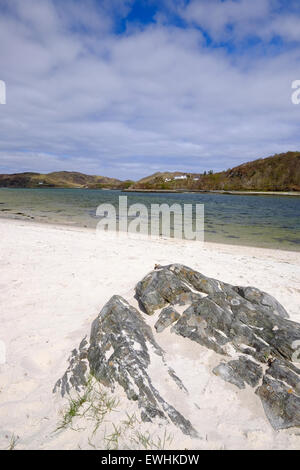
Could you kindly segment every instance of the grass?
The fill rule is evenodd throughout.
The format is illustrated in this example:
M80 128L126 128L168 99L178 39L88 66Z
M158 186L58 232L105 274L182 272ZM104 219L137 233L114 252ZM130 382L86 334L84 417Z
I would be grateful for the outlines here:
M55 431L56 432L70 429L79 433L83 431L87 437L87 444L94 449L118 450L123 449L164 449L172 443L172 436L165 430L163 436L158 436L147 429L144 429L145 425L134 413L130 414L126 411L126 417L116 424L113 421L112 413L121 412L118 408L120 404L119 399L108 390L103 388L91 375L88 379L86 387L82 393L69 398L68 403L61 413L62 417Z
M62 418L57 427L56 431L72 426L73 420L76 417L85 417L89 420L93 420L95 424L93 432L94 435L107 414L113 411L118 406L118 401L115 397L111 397L108 392L100 387L99 383L94 380L92 375L90 375L87 382L86 388L81 396L78 392L75 398L70 397L67 407L62 411Z
M9 445L7 449L8 450L14 450L16 447L16 445L19 439L19 436L17 436L14 434L12 434Z
M76 399L70 398L67 410L64 413L62 419L57 428L57 430L64 429L68 427L72 422L74 417L79 415L79 411L83 404L86 403L87 399L85 395L81 397L80 396Z
M167 433L166 428L162 437L151 434L147 429L144 433L137 431L135 432L135 436L132 437L132 442L137 443L138 448L142 447L142 449L149 450L151 449L164 450L171 445L173 439L172 435Z

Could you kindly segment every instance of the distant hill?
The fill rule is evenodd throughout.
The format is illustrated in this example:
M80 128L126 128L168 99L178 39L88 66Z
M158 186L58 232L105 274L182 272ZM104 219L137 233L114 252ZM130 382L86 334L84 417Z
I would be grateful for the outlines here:
M193 190L199 190L258 191L300 191L300 152L289 152L280 154L246 163L225 171L214 173L208 170L208 172L203 174L195 173L173 172L156 173L148 177L142 179L132 185L129 189L162 190L178 190L182 189Z
M109 189L121 189L130 186L133 182L123 182L117 179L101 176L93 176L75 172L61 171L63 172L53 172L48 174L30 173L29 172L16 174L4 175L0 175L0 187L23 188L39 188L48 187L57 188L70 188Z
M32 173L28 172L24 173L5 175L0 175L0 187L23 188L41 188L45 187L60 188L116 189L143 190L214 190L237 191L300 191L300 152L288 152L249 162L225 171L214 173L210 171L203 173L169 172L159 172L135 182L130 180L124 181L107 177L86 175L82 173L65 171L46 174Z

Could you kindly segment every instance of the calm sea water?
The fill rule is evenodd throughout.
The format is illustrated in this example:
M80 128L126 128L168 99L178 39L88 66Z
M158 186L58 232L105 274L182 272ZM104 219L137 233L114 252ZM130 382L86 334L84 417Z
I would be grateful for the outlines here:
M128 204L143 203L149 208L152 203L204 204L205 210L205 241L284 249L300 251L300 198L296 197L270 196L252 196L242 195L174 193L123 193L119 191L71 189L12 189L0 188L0 216L40 222L78 226L93 228L97 225L96 209L99 204L111 203L117 207L119 195L128 196Z

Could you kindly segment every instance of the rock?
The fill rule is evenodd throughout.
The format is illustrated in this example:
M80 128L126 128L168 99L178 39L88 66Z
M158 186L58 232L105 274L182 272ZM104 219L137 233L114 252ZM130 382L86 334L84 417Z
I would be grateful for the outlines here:
M213 373L217 376L221 377L225 381L237 386L237 387L241 389L245 388L245 383L233 369L228 362L227 364L223 362L213 369Z
M293 427L300 427L300 392L298 388L300 381L300 370L293 365L285 361L275 360L271 365L264 376L262 385L256 391L262 402L266 414L273 428L277 430Z
M177 375L176 375L174 370L170 367L168 369L169 376L170 375L180 389L184 391L187 395L188 393L188 391L182 382Z
M242 287L238 286L233 288L243 297L251 302L262 306L270 310L271 312L284 318L290 318L287 312L281 304L272 296L256 288L252 287Z
M104 307L92 325L90 339L87 354L88 367L84 372L90 372L100 383L114 391L117 383L125 390L128 399L137 401L141 412L141 418L145 421L151 421L155 418L169 420L181 429L183 433L192 436L197 436L196 432L189 421L162 397L158 390L154 387L148 372L152 354L156 355L161 365L161 373L162 381L165 381L167 377L171 377L179 389L184 388L182 383L172 370L166 365L163 351L155 341L151 328L147 325L138 311L119 296L113 296ZM56 383L55 391L60 390L62 395L70 390L75 383L83 387L86 380L82 374L82 365L76 353L75 358L71 357L69 368L61 380Z
M180 314L172 307L168 306L170 307L166 307L160 312L159 317L157 321L154 326L156 330L158 333L162 332L162 331L180 318Z
M220 354L225 354L225 350L223 348L229 341L228 334L230 329L229 327L231 318L229 313L223 310L211 300L204 298L199 302L192 305L184 311L180 318L172 328L171 331L198 343L215 351ZM228 326L224 334L222 326L226 324L226 315L228 316L227 320ZM201 306L201 315L200 312L200 304ZM222 329L218 329L220 325Z
M263 370L260 365L245 357L241 356L238 360L230 361L227 363L222 362L218 366L213 369L213 373L218 376L219 376L224 380L233 384L237 386L241 389L245 388L245 382L252 387L257 386L259 382L263 375Z
M136 285L136 295L141 305L149 315L153 314L155 310L162 308L169 303L174 304L178 303L178 300L182 294L191 293L191 289L168 269L161 269L153 271L149 274L141 281Z
M297 415L294 408L299 409L299 380L297 374L297 383L291 384L291 370L295 374L293 367L292 360L295 351L293 345L300 340L300 325L287 319L288 314L278 301L268 294L256 288L235 286L213 279L208 278L185 266L176 264L162 267L160 271L162 280L168 271L174 275L190 289L186 303L190 304L172 328L171 331L198 343L225 356L234 352L243 355L239 360L221 364L213 371L222 377L241 388L247 383L253 387L257 386L262 374L262 368L251 360L251 356L257 362L264 364L270 363L270 358L276 358L288 365L291 390L287 390L282 381L290 383L278 375L274 378L274 366L270 367L264 377L258 393L263 402L267 417L274 428L288 427L293 423L298 426ZM282 417L286 413L286 417L279 420L279 409ZM291 406L294 418L289 418ZM178 285L173 277L172 285ZM152 280L152 272L147 277ZM176 296L169 303L174 303ZM272 370L273 378L269 378ZM197 297L198 292L203 295ZM195 297L191 298L191 292ZM274 395L276 399L272 402Z
M62 378L58 380L53 390L53 392L60 390L62 396L69 393L73 387L78 393L86 386L87 382L87 375L89 367L87 359L87 354L88 342L85 337L81 342L78 349L73 350L69 359L69 366Z
M261 399L267 418L276 430L300 425L300 371L295 364L295 346L300 340L300 324L289 320L287 313L275 298L257 288L236 286L207 277L181 264L158 266L136 285L136 297L142 310L151 316L157 309L163 309L154 326L159 333L172 324L171 331L222 355L225 359L212 371L218 376L242 389L247 384L252 387L258 387L255 393ZM143 420L163 419L171 421L185 433L194 436L198 435L191 423L169 403L165 396L166 390L162 387L163 392L154 386L150 371L152 363L159 369L161 384L168 384L170 380L178 393L187 394L187 389L173 369L168 366L163 350L154 339L151 327L147 325L142 314L121 297L114 295L103 308L93 323L89 343L85 338L77 349L72 352L67 370L54 389L63 395L73 388L79 390L84 389L89 372L104 385L114 390L117 384L124 388L128 399L137 401ZM187 306L181 317L173 306L178 304ZM177 404L183 398L177 398Z
M197 301L184 311L180 318L172 328L174 332L188 338L221 354L227 354L229 343L237 351L251 356L264 364L270 356L291 360L294 353L293 343L300 338L300 325L296 323L276 315L268 309L257 304L253 304L237 294L234 290L227 287L225 292L215 293Z
M178 264L174 264L164 267L168 270L173 273L182 281L190 286L197 291L206 294L212 294L218 292L222 292L226 288L226 284L220 281L207 277L200 273L186 266Z

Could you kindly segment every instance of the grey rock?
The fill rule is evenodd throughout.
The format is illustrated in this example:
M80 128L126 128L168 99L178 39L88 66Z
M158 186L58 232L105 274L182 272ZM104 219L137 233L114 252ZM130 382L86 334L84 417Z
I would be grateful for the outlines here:
M257 304L253 304L237 294L234 290L227 288L225 292L212 294L194 303L184 311L180 318L172 328L173 331L221 354L227 354L227 346L228 342L239 352L252 356L259 361L265 363L270 356L291 360L294 353L293 343L300 338L300 325L277 315Z
M148 314L152 315L157 309L162 308L169 303L174 304L178 303L178 300L182 299L182 296L192 292L187 284L179 279L172 271L165 269L158 269L145 276L142 281L139 282L136 287L136 295L141 305Z
M177 321L180 317L180 315L173 307L169 306L170 307L166 307L160 312L159 317L157 321L154 326L157 332L159 333L163 331L173 323Z
M78 348L73 350L69 359L69 365L67 369L62 378L58 380L54 387L53 392L59 391L63 397L66 394L70 393L72 388L79 392L86 386L87 382L87 378L89 367L87 358L88 350L88 342L85 337L81 342Z
M192 436L197 436L196 432L188 420L162 397L158 390L153 385L148 370L151 360L151 354L155 354L160 358L162 379L172 377L177 386L181 389L181 381L165 363L164 353L154 339L151 328L145 322L141 314L123 298L119 296L113 296L104 307L92 325L87 357L89 371L100 383L114 391L117 382L124 390L128 398L137 402L141 412L141 416L144 421L151 421L155 418L169 420L181 429L183 433ZM78 376L78 361L71 359L69 368L62 378L56 385L55 390L64 393L69 392L73 384L85 385L80 369Z
M238 360L230 361L227 363L222 362L218 366L213 369L214 374L221 377L222 379L235 385L241 389L245 388L245 382L252 387L257 386L259 382L263 375L263 370L260 365L245 357L241 356Z
M226 325L226 315L228 315L227 321L228 325L230 321L229 313L222 309L208 298L205 298L191 306L184 311L180 318L172 328L171 331L198 343L215 351L220 354L225 354L223 347L230 341L228 336L230 328L226 328L226 333L222 332L225 328L219 329L219 323L221 323L221 327ZM199 310L201 304L201 315Z
M300 380L300 369L297 369L294 365L284 361L275 360L271 365L264 376L262 385L256 391L262 402L266 414L273 428L277 430L300 426L300 395L298 387Z
M181 305L179 306L189 305L204 297L203 296L203 295L199 293L191 292L183 292L185 293L178 294L171 303L173 305Z
M242 389L246 382L253 387L257 386L262 374L261 366L256 367L256 363L251 361L251 357L261 364L268 364L271 358L276 358L275 364L281 361L286 366L273 365L263 377L262 385L258 389L258 393L263 403L266 414L270 422L275 429L293 426L299 426L298 418L299 408L299 380L298 373L292 362L295 350L293 345L300 340L300 325L287 319L288 314L282 305L270 295L256 288L235 286L213 279L208 278L185 266L176 264L162 267L161 271L169 271L189 287L193 293L197 292L208 295L195 298L171 329L175 333L194 341L225 356L233 349L243 356L239 360L221 364L213 371ZM285 386L290 383L290 390Z
M194 289L202 293L207 294L213 294L217 292L222 292L226 288L226 284L213 278L209 278L198 272L186 266L179 264L172 264L164 268L175 274L179 279L186 283Z
M272 361L266 373L271 377L286 383L290 389L294 389L296 391L300 382L300 369L294 364L287 361L277 359Z
M275 314L280 316L284 318L290 318L287 312L284 308L274 297L269 294L258 289L253 287L243 287L237 286L233 288L243 297L251 302L262 306L268 309Z
M227 364L223 362L213 369L213 373L217 376L221 377L223 380L237 386L237 387L241 389L245 388L245 383L233 369L228 362Z
M184 391L184 392L188 394L188 391L179 377L176 375L174 370L170 367L169 366L168 372L169 374L175 382L180 389Z
M136 285L136 297L142 310L151 315L158 309L163 309L155 325L157 332L173 324L171 331L223 355L224 361L212 371L225 380L243 389L247 383L251 387L258 387L256 391L262 402L267 418L276 430L300 425L300 389L299 370L293 362L296 342L300 340L300 324L289 320L287 313L275 298L257 288L236 286L208 277L180 264L158 266ZM181 392L187 393L187 389L173 369L168 366L163 351L154 339L151 328L146 324L141 313L119 296L113 296L92 324L90 341L83 340L78 349L72 352L67 371L57 383L54 389L63 395L73 388L80 390L85 386L88 374L92 373L97 380L113 390L117 383L123 387L129 399L137 402L144 420L151 420L156 417L171 421L185 433L194 436L198 435L189 421L177 411L153 385L149 370L154 353L157 364L161 363L161 380L167 382L171 378ZM178 304L188 306L179 318L173 306ZM239 354L239 360L229 360L229 356Z

